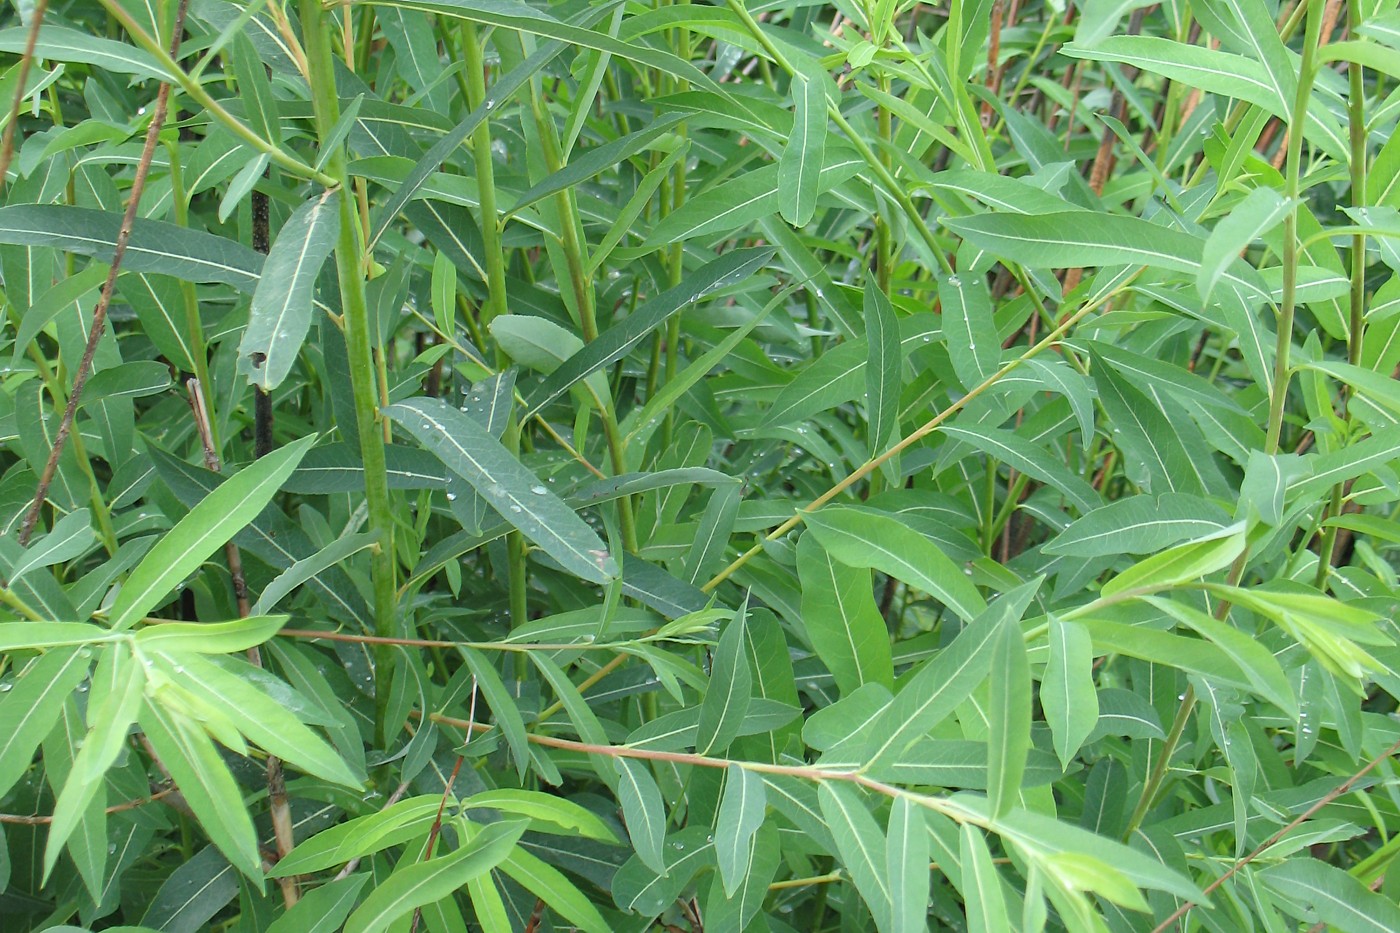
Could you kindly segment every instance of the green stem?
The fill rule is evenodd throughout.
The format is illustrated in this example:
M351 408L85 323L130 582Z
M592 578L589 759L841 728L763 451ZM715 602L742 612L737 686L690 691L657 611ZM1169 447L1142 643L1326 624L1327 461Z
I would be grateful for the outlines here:
M1298 209L1296 203L1284 220L1282 260L1282 295L1278 320L1277 348L1266 438L1265 453L1272 455L1278 451L1286 398L1290 376L1290 352L1295 312L1299 257L1298 230ZM1290 114L1285 177L1285 197L1296 202L1300 195L1300 179L1304 123L1315 70L1316 53L1319 42L1324 0L1308 0L1307 22L1296 97Z
M363 234L350 192L349 177L343 146L337 145L325 163L330 181L339 188L340 229L335 254L356 417L363 467L369 530L379 538L371 563L376 635L394 637L396 605L395 582L396 567L393 522L388 489L383 432L380 424L371 328L366 298ZM329 43L330 25L318 0L299 0L318 137L325 141L339 118L339 105L335 90L332 50ZM375 650L375 740L380 749L387 746L389 724L385 721L391 684L392 650L387 644Z
M327 187L335 187L338 183L333 174L316 170L259 135L244 123L233 116L195 80L191 78L157 41L146 32L116 0L98 0L106 11L121 24L137 45L153 56L170 77L187 95L236 136L258 152L267 154L271 160L297 177L313 181ZM325 36L315 39L307 39L306 44L324 45Z

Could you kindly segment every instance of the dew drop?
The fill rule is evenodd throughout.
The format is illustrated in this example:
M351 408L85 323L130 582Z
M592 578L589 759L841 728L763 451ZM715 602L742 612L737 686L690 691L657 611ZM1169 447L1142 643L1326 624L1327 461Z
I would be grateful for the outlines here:
M542 485L536 485L531 488L531 492L536 495L544 495L547 493L547 489Z
M0 693L8 692L12 689L13 685L9 683L0 684Z
M512 504L510 507L510 511L513 513L520 513L523 511L522 507L518 505Z
M924 335L922 339L923 343L927 343L931 342L931 335Z
M947 281L950 286L957 288L961 286L961 282L959 276L950 276Z
M456 500L457 496L455 493L450 492L445 496L449 502Z
M423 430L431 430L431 424L425 421L421 426Z
M1179 700L1177 701L1184 701L1185 697L1185 693L1184 692L1180 694L1179 694L1177 699Z
M485 102L485 107L488 111L494 108L495 104L494 99L487 99Z
M114 854L117 848L115 843L109 843L108 850L108 854Z

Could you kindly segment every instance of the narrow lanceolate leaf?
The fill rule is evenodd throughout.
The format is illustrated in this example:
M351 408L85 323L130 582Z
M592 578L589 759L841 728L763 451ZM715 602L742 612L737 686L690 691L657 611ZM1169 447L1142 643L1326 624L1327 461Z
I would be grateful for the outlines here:
M898 425L899 396L902 385L903 355L898 323L890 300L871 279L866 279L863 306L866 325L867 351L865 376L869 425L868 445L872 455L877 455L887 448Z
M967 910L968 933L999 933L1012 930L1002 881L997 871L982 831L976 827L966 823L962 825L960 849L962 868L962 890Z
M747 598L724 630L714 653L710 680L701 706L697 728L696 750L701 754L722 753L738 734L750 706L752 678L748 660L744 655L744 634L747 622Z
M81 555L95 538L91 526L91 513L87 508L75 510L57 521L50 532L34 542L18 556L7 571L8 580L11 584L31 570L49 566L71 560Z
M1191 234L1134 217L1099 213L1087 224L1083 213L1074 211L1040 215L990 214L941 221L945 226L968 241L1000 257L1041 268L1064 268L1121 265L1143 265L1195 274L1201 269L1204 240ZM1234 283L1263 298L1266 293L1257 272L1239 262L1228 267L1219 278Z
M218 282L228 284L242 292L252 294L256 285L264 257L238 242L199 230L160 221L137 219L123 261L123 271L160 273L195 282ZM16 204L0 208L0 244L51 246L70 252L106 259L111 257L122 219L121 213L58 205Z
M127 628L160 604L173 588L258 514L270 501L316 439L316 435L310 435L260 459L223 483L196 506L150 550L122 587L110 614L112 627L119 630Z
M1293 205L1272 188L1262 186L1253 189L1245 199L1234 206L1220 221L1207 239L1202 266L1197 275L1197 291L1203 301L1208 300L1220 277L1250 243L1282 221Z
M370 876L370 872L360 872L319 886L303 894L295 905L266 928L267 933L335 933L353 908L361 890Z
M827 99L820 75L814 73L819 66L803 58L804 67L792 77L791 90L795 107L795 117L792 130L779 161L778 180L779 209L783 219L793 226L802 227L812 220L819 191L820 175L825 156L827 129Z
M566 392L573 385L599 369L620 359L634 348L649 333L686 305L700 300L717 289L743 281L764 265L774 255L771 248L734 250L712 261L684 278L680 283L639 306L618 323L564 361L527 399L529 409L526 420Z
M351 770L329 744L298 719L293 712L249 682L196 654L185 653L158 657L157 663L169 679L225 712L242 735L299 770L333 783L358 789L364 777Z
M827 781L820 785L818 794L822 813L836 843L837 853L880 930L888 930L893 912L889 879L886 873L888 843L857 789L848 783Z
M969 625L945 648L911 677L889 705L857 739L864 746L863 757L868 769L874 770L896 761L904 750L949 715L987 677L1000 625L993 621L978 620Z
M929 540L893 517L869 511L839 506L807 515L806 523L828 553L850 566L877 569L937 598L965 620L971 620L986 608L985 602L962 570Z
M848 694L866 683L878 683L893 689L893 664L888 629L874 601L869 570L850 567L834 559L818 542L815 533L800 537L797 548L797 563L802 593L802 624L813 649L833 676L842 694Z
M1160 496L1138 495L1117 500L1082 516L1042 548L1046 553L1085 557L1152 553L1184 540L1210 534L1230 524L1229 516L1223 509L1206 499L1180 493L1166 493Z
M210 738L199 724L182 713L166 709L158 695L147 698L139 718L141 728L178 787L205 833L231 863L251 879L260 882L262 876L255 831L241 792Z
M1062 766L1066 768L1097 723L1099 709L1093 676L1093 644L1089 633L1080 624L1052 619L1046 632L1051 654L1039 689L1041 705L1051 731L1052 741Z
M64 702L87 675L91 664L78 647L52 649L29 665L11 689L0 698L0 721L6 724L0 735L0 794L6 794L30 767L35 749L54 726L63 710ZM12 623L6 627L20 627L22 623Z
M594 583L610 583L618 573L617 565L596 533L477 421L438 399L413 398L391 406L384 411L455 473L469 482L486 500L491 507L570 572Z
M750 865L755 833L763 823L766 806L766 790L762 778L732 763L727 770L725 788L716 817L715 830L715 855L726 895L732 898L742 885Z
M929 865L929 830L921 807L911 803L907 797L899 796L893 801L887 828L886 873L890 883L892 910L890 933L922 933L927 930L930 876Z
M1030 746L1031 718L1031 677L1023 636L1018 625L1003 625L994 650L989 681L990 699L988 714L990 729L988 748L988 807L994 817L1006 813L1018 799Z
M666 826L664 806L659 788L647 765L643 762L627 758L617 758L616 763L618 778L617 793L633 849L644 864L659 874L666 874L667 866L662 850Z
M951 275L939 279L938 292L943 312L943 322L946 345L957 378L963 389L968 390L982 383L997 369L1000 359L1000 342L992 315L992 307L985 281L980 277Z
M1307 923L1321 923L1344 933L1381 933L1400 929L1400 909L1388 898L1369 890L1365 884L1343 870L1311 858L1286 861L1262 872L1259 877L1288 907L1289 913Z
M51 872L63 846L78 826L107 772L125 746L130 725L136 719L146 681L144 666L134 660L129 649L123 645L112 645L104 653L94 680L93 696L88 709L87 720L90 727L55 804L44 856L45 877Z
M423 862L402 863L389 877L378 884L349 918L344 928L345 933L383 933L397 920L408 915L415 909L450 896L470 880L489 871L507 857L528 825L527 820L497 822L484 828L459 849Z
M334 247L339 228L339 192L327 189L323 194L304 203L294 212L279 233L268 255L252 299L249 321L239 348L239 366L252 383L269 392L285 379L298 355L312 319L314 284L322 266Z

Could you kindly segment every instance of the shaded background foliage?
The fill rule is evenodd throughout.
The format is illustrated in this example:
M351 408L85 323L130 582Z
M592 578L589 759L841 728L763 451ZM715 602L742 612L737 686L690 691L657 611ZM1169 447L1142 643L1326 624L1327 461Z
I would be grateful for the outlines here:
M423 0L345 3L84 1L12 10L0 37L0 100L12 102L0 218L0 386L0 826L3 929L312 930L913 930L1396 929L1395 642L1400 333L1396 112L1400 19L1392 4L1207 0L1195 3L614 3ZM106 287L128 204L137 214L111 290ZM71 399L72 438L56 448Z

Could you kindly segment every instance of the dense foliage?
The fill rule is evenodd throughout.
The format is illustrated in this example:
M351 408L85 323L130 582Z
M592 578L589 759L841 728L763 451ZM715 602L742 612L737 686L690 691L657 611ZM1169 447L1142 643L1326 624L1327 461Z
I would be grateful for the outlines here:
M1400 365L1400 14L1392 1L952 2L368 0L324 6L315 0L25 0L0 31L0 830L0 928L264 931L759 931L1400 929L1396 719Z

